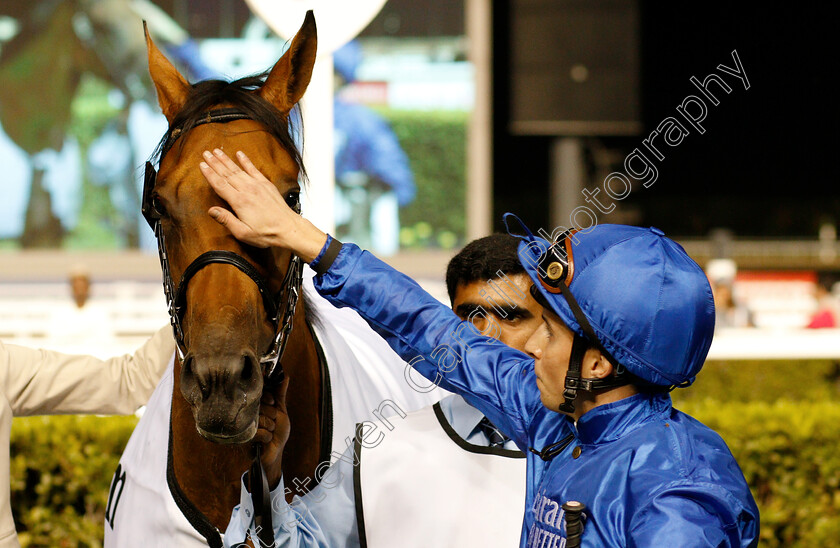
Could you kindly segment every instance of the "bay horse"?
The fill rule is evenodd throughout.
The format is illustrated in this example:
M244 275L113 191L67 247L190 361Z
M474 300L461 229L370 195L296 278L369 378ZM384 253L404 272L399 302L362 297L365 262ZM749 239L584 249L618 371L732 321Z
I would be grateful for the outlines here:
M197 169L204 151L220 148L231 153L241 149L275 185L293 208L299 207L299 175L305 171L289 125L293 106L300 100L311 78L317 45L315 20L310 11L288 49L265 77L250 77L231 82L208 80L190 85L146 35L150 71L169 129L159 148L159 171L147 163L143 213L157 234L166 295L178 349L129 441L112 480L105 516L105 548L164 546L221 546L220 537L240 496L240 477L252 465L260 400L268 378L274 381L281 370L289 380L287 404L292 430L281 461L288 496L307 493L323 476L329 464L354 445L357 424L366 422L369 441L396 427L389 419L434 403L441 392L407 383L410 369L353 310L332 308L304 279L301 291L301 262L287 251L258 249L238 242L206 213L211 206L225 206ZM377 422L386 428L376 433Z
M178 349L171 406L170 471L188 512L197 513L218 530L224 530L232 509L239 501L239 478L255 458L251 441L256 432L265 373L281 366L290 380L289 416L294 426L283 459L284 475L295 478L310 478L322 458L322 373L317 344L307 323L304 300L298 300L302 264L287 251L257 249L240 243L206 214L210 206L224 206L197 170L204 149L245 150L293 206L299 204L301 159L289 127L290 112L302 96L311 78L317 44L315 20L310 11L290 47L263 81L255 76L230 83L210 79L191 86L147 36L150 73L170 128L160 147L159 173L148 171L143 211L158 235L165 286ZM276 362L285 349L282 365ZM276 265L288 265L285 273Z

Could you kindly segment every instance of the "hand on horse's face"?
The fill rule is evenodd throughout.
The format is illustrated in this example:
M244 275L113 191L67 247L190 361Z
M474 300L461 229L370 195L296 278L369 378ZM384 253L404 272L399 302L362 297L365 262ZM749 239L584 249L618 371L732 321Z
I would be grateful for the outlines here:
M281 384L268 390L264 391L261 401L258 428L254 440L262 444L261 463L266 473L270 488L274 489L279 482L281 476L282 454L290 434L290 424L286 406L286 393L288 388L289 380L287 377Z
M205 161L200 164L200 170L215 192L231 206L233 212L219 207L212 207L208 212L215 220L224 226L239 240L258 247L279 247L290 249L306 262L312 262L326 242L326 235L290 208L275 186L256 168L243 152L236 152L242 169L222 151L217 149L212 152L204 152Z

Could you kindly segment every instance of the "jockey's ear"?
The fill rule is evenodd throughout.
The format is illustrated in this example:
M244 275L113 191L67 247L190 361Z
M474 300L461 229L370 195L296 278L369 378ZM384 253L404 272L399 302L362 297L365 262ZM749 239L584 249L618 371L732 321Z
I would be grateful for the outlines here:
M157 92L158 101L163 113L171 126L174 116L183 108L190 90L190 85L186 80L156 46L151 38L145 21L143 21L144 30L148 53L149 71Z
M303 24L293 40L289 48L272 69L265 83L258 91L259 95L284 113L288 113L302 97L310 81L317 52L317 30L313 12L308 10Z
M582 375L589 378L604 379L613 374L615 368L611 362L597 349L591 348L587 350L584 358Z

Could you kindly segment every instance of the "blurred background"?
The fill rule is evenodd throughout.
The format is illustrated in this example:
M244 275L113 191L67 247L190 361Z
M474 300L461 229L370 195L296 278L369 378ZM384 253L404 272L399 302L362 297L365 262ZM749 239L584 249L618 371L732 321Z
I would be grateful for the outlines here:
M793 10L758 9L751 3L676 6L634 1L443 0L420 4L406 0L389 0L356 38L333 54L333 139L334 177L313 181L312 187L334 189L333 217L324 228L374 251L425 282L434 294L443 297L440 281L446 261L465 241L503 228L502 213L514 211L535 231L608 222L655 226L682 243L701 266L716 264L712 280L721 293L719 327L773 330L767 338L758 331L718 337L714 357L837 357L838 349L827 335L796 331L807 326L833 327L840 259L836 229L840 207L833 170L837 108L828 95L826 63L830 19L818 3ZM0 7L0 158L4 167L0 208L0 335L6 339L54 339L46 322L56 300L70 301L67 282L70 266L84 265L91 279L90 300L112 318L114 345L88 349L83 338L66 338L84 350L104 353L133 344L164 316L154 238L139 213L142 166L166 129L147 72L141 22L145 18L157 43L189 79L234 78L267 70L288 44L242 0L195 1L187 0L9 0ZM21 321L20 302L26 302L32 321Z
M716 294L718 329L709 362L694 391L674 397L723 434L741 462L762 508L767 546L833 546L840 534L840 464L836 456L840 362L840 259L837 235L840 207L835 168L838 110L828 83L836 55L828 6L814 1L785 6L753 2L674 3L622 0L388 0L359 36L334 54L334 143L335 178L311 182L334 190L334 233L377 252L445 300L442 278L447 260L468 240L503 229L502 213L515 211L533 231L614 222L658 227L681 244L707 272ZM242 0L3 0L0 11L0 340L107 356L132 349L167 319L154 240L139 211L142 166L166 128L147 74L141 20L147 20L156 42L190 80L237 77L268 70L288 44ZM23 521L34 546L71 526L58 525L45 532ZM67 494L81 513L101 511L80 494ZM26 478L33 468L19 461ZM96 544L96 527L87 542Z

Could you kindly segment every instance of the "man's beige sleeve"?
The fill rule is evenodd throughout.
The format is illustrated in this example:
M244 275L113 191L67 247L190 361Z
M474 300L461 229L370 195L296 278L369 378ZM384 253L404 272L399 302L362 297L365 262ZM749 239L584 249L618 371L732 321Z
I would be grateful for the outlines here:
M175 350L171 327L161 329L133 354L104 360L88 356L62 354L53 351L0 344L0 390L3 390L15 416L46 414L130 414L147 401L156 386Z

